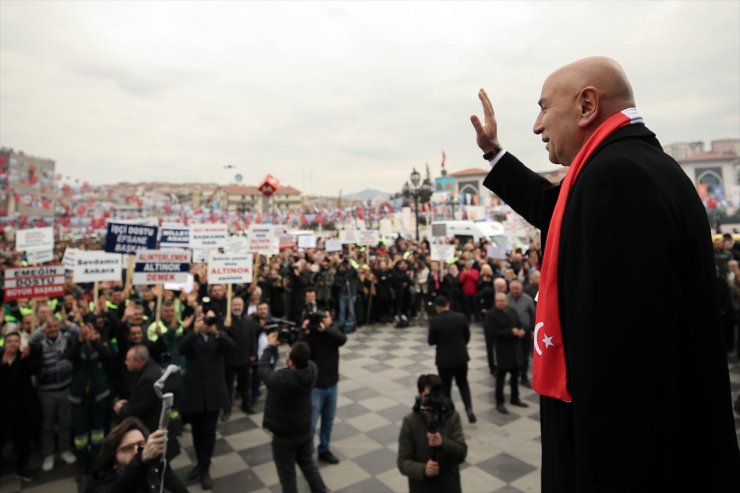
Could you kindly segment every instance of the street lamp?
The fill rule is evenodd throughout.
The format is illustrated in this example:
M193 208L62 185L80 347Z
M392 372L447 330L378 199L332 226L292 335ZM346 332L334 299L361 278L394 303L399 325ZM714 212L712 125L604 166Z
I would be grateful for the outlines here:
M424 180L420 188L421 175L414 167L410 176L411 186L409 184L407 180L402 189L403 195L407 198L413 197L414 201L415 209L416 239L417 243L419 240L419 201L423 203L428 202L432 194L432 185L428 175Z

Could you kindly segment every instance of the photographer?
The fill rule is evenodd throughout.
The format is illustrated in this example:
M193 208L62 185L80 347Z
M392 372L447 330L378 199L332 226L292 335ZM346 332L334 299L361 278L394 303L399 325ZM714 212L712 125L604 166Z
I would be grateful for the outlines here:
M181 409L183 413L188 415L192 430L193 442L198 464L186 475L189 482L200 477L202 489L211 489L213 482L208 473L215 444L216 429L219 412L229 403L225 379L224 355L233 349L234 344L231 338L220 333L217 327L217 318L212 310L204 314L198 313L195 318L193 331L188 331L181 344L179 350L186 359L186 372L184 378L184 392Z
M317 366L310 359L310 348L305 342L299 341L293 344L287 358L287 367L276 371L272 368L272 361L277 358L277 347L281 344L278 331L271 331L267 337L268 343L259 361L259 374L268 389L267 399L264 414L263 427L272 432L272 452L283 493L295 493L297 489L295 468L296 462L305 476L312 493L326 493L326 487L311 454L311 391L316 381L318 372Z
M313 450L313 437L319 416L321 417L320 440L318 451L318 461L336 465L339 461L330 450L331 433L336 412L338 394L339 366L339 348L346 343L347 337L333 322L331 312L316 311L307 314L302 325L304 333L303 339L310 347L311 360L317 365L319 373L315 386L312 391L311 445Z
M348 258L344 258L340 263L337 269L334 280L334 285L337 289L339 306L339 314L338 321L340 329L346 334L354 331L356 326L355 307L356 298L359 286L359 282L357 270L353 266Z
M421 375L417 381L418 395L412 412L404 418L399 438L399 449L397 463L400 472L408 477L409 493L461 493L461 487L459 465L466 459L467 449L460 418L450 400L445 397L442 380L436 375Z

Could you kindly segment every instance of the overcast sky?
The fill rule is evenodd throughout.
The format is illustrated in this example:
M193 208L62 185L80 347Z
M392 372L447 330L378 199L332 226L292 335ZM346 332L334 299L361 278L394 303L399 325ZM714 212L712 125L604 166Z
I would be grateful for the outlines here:
M270 2L54 2L1 0L0 5L0 145L56 160L58 172L98 184L125 181L195 181L228 183L240 172L246 184L256 184L268 173L306 193L330 195L353 193L369 187L388 192L398 191L414 166L421 171L427 162L436 177L444 148L449 171L486 166L476 145L469 115L480 112L477 90L484 86L494 102L502 144L535 170L553 169L540 138L531 132L543 79L556 68L584 56L607 55L619 60L632 82L639 110L662 143L740 137L740 1L624 2Z

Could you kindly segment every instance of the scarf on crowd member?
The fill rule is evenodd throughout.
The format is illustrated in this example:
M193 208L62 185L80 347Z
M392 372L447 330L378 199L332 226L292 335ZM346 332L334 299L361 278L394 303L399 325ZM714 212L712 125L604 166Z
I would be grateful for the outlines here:
M536 311L536 323L534 331L533 352L533 388L538 394L568 402L573 401L567 383L566 365L559 308L558 281L558 261L563 217L571 190L578 176L596 148L613 132L625 125L643 123L642 118L635 108L628 108L612 116L602 123L588 139L577 154L562 183L561 188L550 222L546 245L547 250L542 262L540 286Z

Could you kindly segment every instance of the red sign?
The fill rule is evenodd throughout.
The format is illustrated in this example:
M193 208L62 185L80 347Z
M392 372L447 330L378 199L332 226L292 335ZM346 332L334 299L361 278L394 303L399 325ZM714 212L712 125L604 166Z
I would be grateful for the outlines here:
M280 184L278 180L271 175L269 173L264 179L262 183L258 188L263 195L267 197L271 196L272 194L276 192Z
M27 298L59 297L64 295L65 273L65 269L63 265L46 265L44 266L39 266L15 268L9 268L5 270L5 277L4 292L5 301L10 301Z

